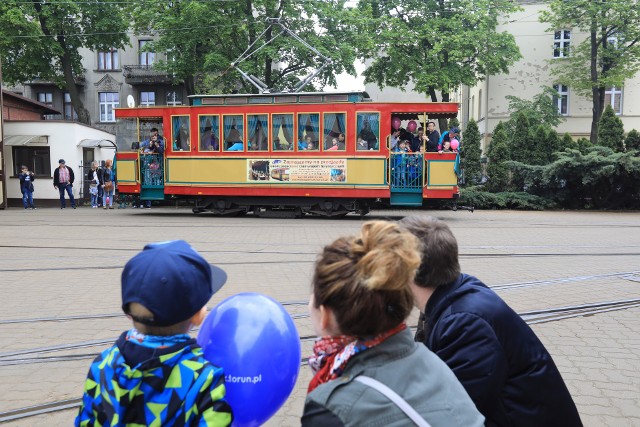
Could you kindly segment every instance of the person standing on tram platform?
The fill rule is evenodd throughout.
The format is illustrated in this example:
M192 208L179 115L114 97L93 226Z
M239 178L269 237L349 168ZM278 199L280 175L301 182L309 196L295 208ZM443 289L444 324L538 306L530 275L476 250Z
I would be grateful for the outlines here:
M440 136L439 132L435 129L435 122L429 121L427 125L427 131L426 138L427 136L426 145L426 152L438 152L438 148Z

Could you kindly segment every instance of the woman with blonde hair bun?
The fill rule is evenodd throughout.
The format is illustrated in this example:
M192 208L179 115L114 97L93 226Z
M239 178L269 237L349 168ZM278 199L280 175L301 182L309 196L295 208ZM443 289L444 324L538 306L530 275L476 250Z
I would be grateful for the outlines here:
M302 421L303 427L322 426L404 426L414 424L420 426L482 426L484 419L450 369L434 354L424 346L414 342L405 322L413 307L413 297L409 286L421 261L419 242L414 236L391 222L373 221L364 224L358 236L342 237L325 247L316 262L309 307L312 324L317 335L322 336L314 343L314 354L308 360L314 374L309 386Z

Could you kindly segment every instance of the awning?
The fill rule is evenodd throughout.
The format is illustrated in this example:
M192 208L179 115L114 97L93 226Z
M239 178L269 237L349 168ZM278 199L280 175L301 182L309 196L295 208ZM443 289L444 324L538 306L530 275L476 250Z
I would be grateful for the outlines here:
M89 147L106 148L110 148L115 149L116 147L115 143L112 141L104 139L83 139L76 145L79 147Z
M21 146L39 144L48 144L48 136L44 135L5 135L3 140L3 144L7 146Z

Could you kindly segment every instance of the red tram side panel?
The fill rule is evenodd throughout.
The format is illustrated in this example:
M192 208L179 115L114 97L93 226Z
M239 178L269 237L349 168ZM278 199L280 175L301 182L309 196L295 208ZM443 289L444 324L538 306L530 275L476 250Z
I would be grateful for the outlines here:
M139 195L142 200L161 200L169 196L194 200L194 212L232 213L252 211L259 214L278 212L309 213L337 216L352 212L367 213L374 204L421 206L428 199L452 199L458 196L457 176L454 171L456 153L393 153L389 146L392 118L405 123L412 121L424 124L439 117L454 117L459 109L456 103L369 103L365 91L333 94L220 95L191 97L191 106L152 107L117 109L117 178L120 192ZM157 129L162 146L160 150L148 147L153 135L152 129Z

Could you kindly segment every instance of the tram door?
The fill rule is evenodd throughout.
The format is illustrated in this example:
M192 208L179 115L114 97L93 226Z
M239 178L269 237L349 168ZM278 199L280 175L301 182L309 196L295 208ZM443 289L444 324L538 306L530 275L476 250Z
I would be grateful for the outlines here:
M394 152L390 154L389 162L390 174L390 204L398 206L422 206L423 200L424 170L424 155L421 153L402 153Z
M164 200L164 163L163 154L140 154L140 165L141 171L140 175L141 183L141 189L140 196L141 200Z
M142 152L139 156L140 178L140 199L145 201L160 200L164 200L164 154L158 153L146 153ZM164 128L162 118L158 117L156 118L150 118L140 119L139 126L140 140L148 143L154 132L157 133L159 138L164 140L164 150L166 153L168 140Z

